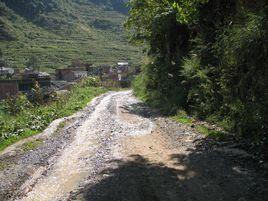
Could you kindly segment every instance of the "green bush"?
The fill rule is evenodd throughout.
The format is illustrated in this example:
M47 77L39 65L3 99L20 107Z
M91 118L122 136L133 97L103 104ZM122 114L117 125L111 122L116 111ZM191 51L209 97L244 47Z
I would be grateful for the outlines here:
M101 85L101 81L99 77L86 77L88 78L84 78L79 84L80 86L85 87L100 87Z
M32 107L32 105L27 98L27 96L23 94L20 94L16 96L12 96L8 97L4 102L3 100L3 107L6 113L10 114L11 115L16 115L23 111Z
M175 113L178 107L185 104L185 93L184 89L181 85L180 81L180 77L176 76L176 74L166 73L174 71L176 67L171 64L167 62L161 60L144 66L144 73L140 75L134 80L133 85L136 96L137 95L143 100L150 105L154 107L160 108L164 113Z
M141 5L139 0L133 0L130 4L130 15L127 25L133 32L132 39L148 45L148 54L150 61L143 69L141 74L133 83L135 94L155 106L171 112L182 107L202 119L206 119L222 126L231 132L236 133L237 138L243 138L260 145L268 141L268 66L268 6L267 1L261 0L257 1L221 0L208 1L195 0L191 1L185 0L180 1L176 0L171 3L158 1L144 1ZM176 15L176 22L172 19Z

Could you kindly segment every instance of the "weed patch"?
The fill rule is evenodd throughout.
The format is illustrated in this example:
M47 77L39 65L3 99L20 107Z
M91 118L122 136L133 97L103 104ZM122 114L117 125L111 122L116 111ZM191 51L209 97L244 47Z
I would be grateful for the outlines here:
M219 139L223 139L225 135L225 133L221 131L217 131L213 129L208 128L205 126L199 126L201 125L197 126L197 131L202 134L206 135L208 137Z
M36 140L24 143L22 146L22 150L25 152L36 149L37 148L43 144L43 141L38 139Z
M193 119L188 116L185 111L178 111L176 115L171 117L171 119L177 122L184 124L191 124L193 121Z

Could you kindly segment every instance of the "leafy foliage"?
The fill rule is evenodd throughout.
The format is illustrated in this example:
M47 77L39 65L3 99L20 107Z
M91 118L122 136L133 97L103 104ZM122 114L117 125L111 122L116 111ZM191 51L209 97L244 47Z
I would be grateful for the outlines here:
M18 96L11 96L6 99L3 103L4 108L5 112L11 115L17 115L19 113L32 107L32 105L29 100L28 102L27 96L23 94L19 94Z
M186 26L181 24L177 20L175 10L164 1L145 1L147 0L140 1L130 1L130 6L131 6L129 19L126 23L126 25L129 29L133 29L134 33L131 41L145 43L149 44L148 56L149 54L151 58L150 62L144 69L144 74L137 78L141 88L141 93L143 94L144 100L155 106L165 105L163 108L165 112L176 110L178 104L184 105L185 101L184 89L180 86L181 78L177 66L181 64L181 59L185 56L188 51L188 43L189 33Z
M268 82L267 53L268 41L267 34L268 28L268 8L267 1L213 0L181 0L169 1L131 0L130 17L125 25L134 32L132 36L133 41L143 42L148 45L148 55L151 61L143 67L143 71L133 84L136 94L155 106L167 108L170 112L182 107L200 118L216 122L232 132L236 133L238 138L249 138L251 142L259 144L267 141L268 129L268 95L267 90Z
M177 12L177 19L180 23L185 24L194 23L197 21L198 17L199 10L199 6L208 2L208 0L184 0L182 1L173 1L173 2L172 6ZM172 1L169 0L170 3L172 3Z

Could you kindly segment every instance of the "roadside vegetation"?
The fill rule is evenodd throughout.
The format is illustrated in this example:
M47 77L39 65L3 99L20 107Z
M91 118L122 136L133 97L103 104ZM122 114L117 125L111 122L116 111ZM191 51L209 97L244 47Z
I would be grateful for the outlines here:
M186 112L182 110L178 110L177 114L171 117L171 119L172 119L180 123L185 124L190 124L194 121L193 120Z
M250 145L260 150L263 155L267 144L268 122L268 70L267 66L268 60L268 54L267 50L268 44L268 4L265 0L250 1L233 0L229 1L215 0L185 0L165 1L131 0L129 4L130 8L130 15L125 26L132 31L132 41L137 44L146 44L149 62L144 66L141 74L133 84L136 95L151 105L161 109L165 114L174 114L179 110L184 110L196 118L217 124L230 133L234 133L237 139L246 140ZM218 135L205 128L199 127L200 132L210 135ZM176 117L179 121L188 123L189 119L180 114Z
M38 90L37 85L34 90L34 99L30 101L23 93L16 97L11 97L0 103L0 151L15 142L43 131L53 120L70 115L86 106L93 98L103 93L107 92L107 88L102 88L99 79L89 77L79 82L68 92L62 95L52 95L50 100L44 102ZM25 149L30 149L37 144L29 144Z
M171 119L179 123L191 126L192 127L197 131L202 134L208 137L221 140L222 139L224 139L226 132L223 131L218 125L217 129L214 124L214 126L210 125L206 122L200 122L195 118L197 117L189 116L186 111L182 110L178 110L178 112L174 115L171 116ZM203 123L205 123L208 125L203 125Z

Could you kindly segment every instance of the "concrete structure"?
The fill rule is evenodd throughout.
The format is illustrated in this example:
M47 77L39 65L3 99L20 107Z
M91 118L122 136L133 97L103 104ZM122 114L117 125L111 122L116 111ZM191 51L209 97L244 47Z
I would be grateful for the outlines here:
M100 67L89 67L87 68L88 76L99 76L101 72Z
M86 68L68 68L64 69L57 69L56 72L56 79L60 80L64 80L68 82L71 82L88 76L88 70L87 72Z
M19 92L19 88L17 80L0 80L0 100L7 98L9 96L14 96L18 94Z
M127 73L130 69L129 63L127 62L118 62L117 65L118 73Z
M4 99L8 97L8 96L12 96L16 95L20 92L23 92L28 93L34 88L35 82L39 82L38 83L42 89L50 89L51 87L51 80L50 76L45 78L26 79L8 80L0 80L0 99Z
M25 79L32 79L45 78L49 78L50 76L48 73L44 72L40 72L31 70L25 69L24 73L22 74L22 78Z
M13 75L15 72L16 71L12 68L4 67L0 67L0 76L6 76Z
M75 78L74 72L70 69L57 69L56 72L55 77L56 75L56 79L60 80L64 80L69 82L74 80Z
M104 74L109 74L111 70L111 66L107 65L102 65L98 67L101 73Z
M129 63L127 62L118 62L117 65L120 66L129 66Z
M34 89L35 82L39 82L38 83L41 89L42 88L50 88L51 86L51 79L50 77L46 77L46 78L27 79L23 79L17 80L19 89L19 91L26 92L30 91L33 87Z
M79 79L84 78L88 76L88 72L87 71L77 70L78 71L73 71L74 73L75 79Z

